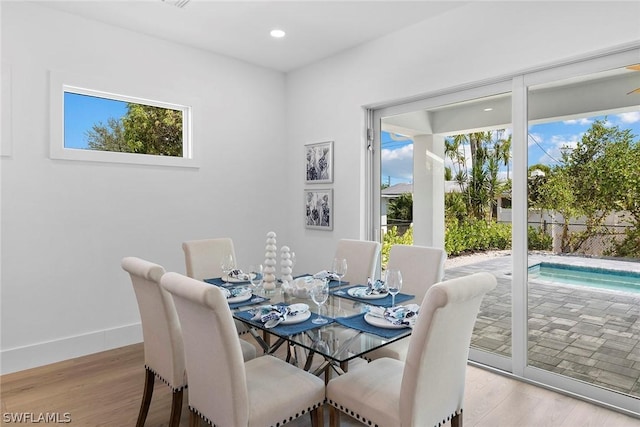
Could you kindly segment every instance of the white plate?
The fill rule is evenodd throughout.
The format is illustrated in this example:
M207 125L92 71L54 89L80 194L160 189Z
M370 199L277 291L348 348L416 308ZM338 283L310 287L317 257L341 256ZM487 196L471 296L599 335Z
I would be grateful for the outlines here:
M243 302L248 300L252 298L253 295L252 292L247 293L247 294L229 298L227 298L227 302L230 303L234 303Z
M286 320L280 323L280 325L287 325L301 323L309 319L311 315L311 312L307 310L307 311L298 314L294 316L288 316Z
M355 298L366 299L379 299L387 297L388 293L384 294L377 294L365 295L361 296L356 294L356 291L360 289L367 289L367 287L355 287L348 289L347 294Z
M297 311L303 313L301 312L309 311L309 305L304 303L293 303L295 304L291 304L288 306L290 311Z
M233 283L247 283L251 280L247 279L242 279L231 277L230 277L227 275L226 275L222 277L222 279L224 282ZM255 276L255 274L251 273L250 276Z
M386 320L386 319L371 315L370 313L366 313L364 317L365 322L373 326L389 329L399 329L406 328L406 325L396 325Z

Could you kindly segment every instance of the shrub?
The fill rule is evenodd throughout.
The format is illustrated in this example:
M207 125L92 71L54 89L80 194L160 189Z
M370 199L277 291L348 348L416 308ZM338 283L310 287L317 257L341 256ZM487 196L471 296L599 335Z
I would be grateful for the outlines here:
M450 255L459 255L466 252L483 251L493 249L498 250L511 249L511 224L505 223L498 223L494 221L487 222L483 220L469 219L464 221L451 221L447 226L445 237L445 250Z
M551 235L547 234L542 228L530 226L528 228L528 250L544 250L548 251L552 250L553 244L553 240Z
M413 244L413 230L411 226L403 235L398 235L398 231L397 226L393 226L387 231L383 237L383 241L381 251L381 266L383 270L385 269L389 258L389 253L392 245L396 244L400 244L409 245Z
M633 227L625 230L625 238L620 242L613 240L611 243L611 248L605 252L605 255L623 258L640 259L640 228Z

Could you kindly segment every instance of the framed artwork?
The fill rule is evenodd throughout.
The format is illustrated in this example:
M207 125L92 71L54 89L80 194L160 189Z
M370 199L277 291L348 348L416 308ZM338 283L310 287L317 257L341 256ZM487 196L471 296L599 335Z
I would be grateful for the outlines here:
M306 182L307 184L324 183L329 183L333 182L333 141L328 141L319 143L307 144L305 146Z
M305 213L305 227L309 229L317 229L329 231L333 229L333 189L304 189Z

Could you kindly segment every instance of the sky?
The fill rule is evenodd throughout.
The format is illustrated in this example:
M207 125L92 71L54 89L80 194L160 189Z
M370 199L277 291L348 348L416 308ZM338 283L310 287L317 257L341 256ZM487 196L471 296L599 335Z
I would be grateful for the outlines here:
M553 165L561 158L561 148L565 146L574 147L595 120L604 120L611 125L618 125L620 129L630 129L636 140L640 140L640 111L625 113L590 117L577 120L568 120L529 126L528 157L528 166L539 163ZM400 139L382 131L381 138L382 149L381 154L382 163L381 178L382 184L413 183L413 148L412 141L408 139ZM500 175L506 178L506 168L502 166ZM445 166L451 167L450 159L445 159ZM507 134L511 131L507 130Z
M94 123L102 123L106 125L110 117L116 118L120 118L127 112L127 103L123 101L114 100L79 94L68 92L64 92L64 124L65 148L73 148L84 149L88 148L86 137L86 132L92 129Z

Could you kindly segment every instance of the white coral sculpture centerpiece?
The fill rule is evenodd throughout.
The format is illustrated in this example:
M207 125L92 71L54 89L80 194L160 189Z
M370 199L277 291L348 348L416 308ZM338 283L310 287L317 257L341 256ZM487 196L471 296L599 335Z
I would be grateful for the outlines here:
M276 234L275 232L268 232L267 235L265 250L265 257L263 273L263 289L266 291L273 291L276 287L276 277L275 273L276 271L277 257Z
M290 248L287 246L282 246L281 251L281 259L280 263L281 267L281 279L284 285L285 282L290 283L293 281L292 273L292 269L293 263L291 257Z

